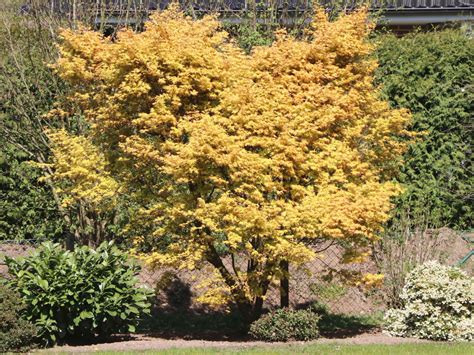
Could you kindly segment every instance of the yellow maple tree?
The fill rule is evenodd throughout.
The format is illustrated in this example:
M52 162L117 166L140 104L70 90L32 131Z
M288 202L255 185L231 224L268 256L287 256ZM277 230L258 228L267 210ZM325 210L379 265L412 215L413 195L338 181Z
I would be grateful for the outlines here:
M250 321L259 315L266 294L273 281L284 274L280 263L301 264L314 257L310 244L333 240L344 242L348 258L364 256L389 215L392 197L400 192L400 188L390 180L406 144L400 137L409 135L405 128L410 118L409 112L392 109L382 100L372 82L376 62L368 57L373 48L366 38L372 28L363 10L329 21L323 11L317 11L311 28L304 39L297 39L280 30L273 45L256 49L249 55L244 54L219 26L215 17L207 16L200 20L191 20L173 6L168 10L154 14L141 34L125 29L112 40L85 29L62 32L61 56L55 66L57 71L74 89L69 100L79 107L90 127L86 140L103 159L99 169L70 158L64 165L66 150L54 151L61 176L74 181L74 171L90 168L92 185L82 184L81 191L91 188L94 200L103 192L104 199L119 191L142 207L133 216L129 227L136 237L137 251L145 245L149 248L142 256L150 265L169 265L193 269L212 264L221 283L214 283L220 301L226 293ZM54 147L69 147L77 138L62 132L49 134ZM69 175L63 171L65 164L72 171Z

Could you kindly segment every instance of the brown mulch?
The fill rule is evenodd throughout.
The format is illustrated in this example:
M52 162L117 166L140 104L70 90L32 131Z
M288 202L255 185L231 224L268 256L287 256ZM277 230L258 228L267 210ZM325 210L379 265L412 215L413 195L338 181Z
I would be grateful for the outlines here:
M264 347L281 346L283 343L268 343L257 341L222 341L171 339L159 338L151 336L137 335L124 339L119 337L106 343L101 343L75 346L71 345L59 346L46 350L48 352L58 352L75 353L83 352L88 353L98 351L133 351L156 350L162 350L174 348L215 348L230 349L235 348ZM366 344L382 344L391 345L407 343L420 343L429 341L419 339L391 337L381 333L365 333L352 337L337 339L322 338L311 342L294 342L284 343L286 345L322 344L361 345Z

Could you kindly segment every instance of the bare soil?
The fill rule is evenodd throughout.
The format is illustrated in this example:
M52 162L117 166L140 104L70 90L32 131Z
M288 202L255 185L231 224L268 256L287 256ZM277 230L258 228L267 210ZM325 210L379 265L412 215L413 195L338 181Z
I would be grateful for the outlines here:
M110 342L82 345L72 345L58 346L46 351L49 352L55 352L78 353L83 352L88 353L98 351L133 351L156 350L162 350L174 348L212 348L227 349L238 348L261 347L271 347L282 346L282 343L268 343L257 341L228 341L220 340L216 341L202 340L168 339L156 337L148 335L135 335L137 336L117 337L108 341ZM392 345L406 343L425 343L430 341L410 338L403 338L391 337L381 333L365 333L352 337L335 339L323 338L310 342L294 342L284 343L288 345L319 344L347 344L345 345L381 344Z

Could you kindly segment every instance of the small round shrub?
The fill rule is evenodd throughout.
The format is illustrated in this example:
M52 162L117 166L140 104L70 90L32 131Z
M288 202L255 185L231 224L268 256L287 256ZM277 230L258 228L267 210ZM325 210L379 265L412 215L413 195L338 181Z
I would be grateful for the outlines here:
M282 308L265 315L256 321L251 325L249 334L256 339L270 342L277 341L284 341L295 340L306 341L315 339L319 337L319 333L318 322L321 317L309 310L293 310Z
M76 337L91 337L97 335L107 335L120 332L133 332L141 314L149 312L148 290L137 286L138 266L130 263L128 255L120 250L111 243L103 243L96 249L85 247L76 248L74 252L66 251L57 244L45 243L33 254L25 258L13 259L7 257L6 261L12 278L10 284L20 295L26 306L24 311L27 319L37 327L39 337L49 346L61 339Z
M19 352L23 352L33 347L36 339L36 329L33 324L21 318L21 314L24 308L22 301L18 294L5 285L3 279L0 283L0 353L3 353L11 351Z
M436 340L458 341L465 340L474 340L474 279L458 268L442 265L434 261L430 261L414 269L408 276L400 297L403 305L400 309L390 309L385 316L385 331L391 335L405 337L412 337Z

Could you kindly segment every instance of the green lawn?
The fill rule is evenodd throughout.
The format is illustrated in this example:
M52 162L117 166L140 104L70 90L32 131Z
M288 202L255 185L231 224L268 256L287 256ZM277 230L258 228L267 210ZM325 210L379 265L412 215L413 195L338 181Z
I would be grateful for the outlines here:
M409 354L444 355L465 355L474 354L474 344L463 343L443 344L410 344L388 345L347 345L325 344L295 345L289 345L247 348L246 349L238 348L228 349L210 348L172 349L159 351L147 350L149 351L120 352L120 354L134 354L138 353L151 354L167 354L171 355L180 354L297 354L301 353L314 354L326 354L351 355L356 354L367 355L375 354L405 355ZM111 354L115 352L98 352L98 354Z

